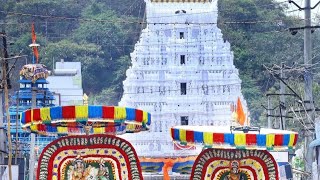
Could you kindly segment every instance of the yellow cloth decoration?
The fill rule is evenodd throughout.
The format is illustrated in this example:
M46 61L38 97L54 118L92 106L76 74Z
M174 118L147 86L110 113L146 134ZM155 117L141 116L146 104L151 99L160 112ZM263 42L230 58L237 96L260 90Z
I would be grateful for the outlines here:
M143 122L146 123L148 122L148 112L143 111Z
M67 133L68 132L68 128L66 127L57 127L58 134L59 133Z
M136 127L136 125L134 124L130 124L126 125L126 130L129 131L135 131Z
M180 129L179 132L180 141L182 142L186 142L186 130Z
M126 119L126 111L125 107L115 107L115 111L114 114L115 112L114 118L119 120Z
M84 119L88 118L88 106L84 105L79 105L81 106L75 106L75 113L76 119Z
M246 134L235 134L234 137L235 137L234 142L236 146L245 146L246 144Z
M212 145L213 143L213 134L209 132L204 132L203 135L204 143L207 145Z
M37 127L37 125L36 124L32 124L30 127L31 131L33 131L34 132L38 130Z
M50 112L50 108L48 107L44 108L41 108L40 110L41 120L44 121L50 121L51 119Z
M266 147L272 147L274 145L275 135L273 134L267 134L266 137Z
M290 134L289 144L288 145L289 147L293 147L295 136L295 134Z
M104 132L104 127L94 127L93 130L94 134L103 134Z

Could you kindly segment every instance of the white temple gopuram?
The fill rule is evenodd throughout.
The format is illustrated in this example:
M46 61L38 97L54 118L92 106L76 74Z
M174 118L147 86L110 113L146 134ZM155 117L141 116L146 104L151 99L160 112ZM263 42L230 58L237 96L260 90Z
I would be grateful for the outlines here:
M146 27L142 32L140 38L131 54L132 65L126 72L127 79L123 82L124 93L119 105L142 109L152 114L152 123L150 132L123 136L133 144L139 156L150 157L170 157L195 154L201 150L177 150L170 137L169 128L176 125L204 125L227 126L231 125L232 121L230 106L236 103L238 97L243 98L241 91L241 82L238 71L233 64L233 53L230 49L230 44L223 39L221 31L217 25L218 10L217 5L217 0L146 0Z

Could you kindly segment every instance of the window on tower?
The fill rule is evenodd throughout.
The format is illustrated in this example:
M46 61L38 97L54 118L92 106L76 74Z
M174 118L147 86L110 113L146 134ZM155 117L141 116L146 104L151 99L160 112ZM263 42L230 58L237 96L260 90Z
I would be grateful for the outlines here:
M180 32L180 39L184 39L184 32Z
M180 58L180 62L181 66L183 64L185 64L185 55L181 55Z
M181 95L186 95L187 94L187 90L186 83L180 83L181 93Z
M180 117L181 123L181 125L188 125L188 116L182 116Z

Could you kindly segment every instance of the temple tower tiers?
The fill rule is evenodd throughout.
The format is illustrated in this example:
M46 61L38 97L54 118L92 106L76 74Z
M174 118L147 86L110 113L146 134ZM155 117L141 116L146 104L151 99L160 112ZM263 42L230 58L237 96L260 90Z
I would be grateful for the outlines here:
M151 112L153 121L150 132L123 136L135 146L139 156L172 156L193 153L189 151L176 151L169 135L169 127L176 125L203 125L230 126L232 121L230 105L236 103L238 96L242 99L241 88L241 82L238 71L233 64L233 53L230 49L230 43L223 40L221 31L217 26L217 0L145 0L147 12L147 26L142 32L140 38L131 54L132 65L126 72L127 79L123 82L124 93L119 105L142 109ZM246 102L242 101L245 107Z

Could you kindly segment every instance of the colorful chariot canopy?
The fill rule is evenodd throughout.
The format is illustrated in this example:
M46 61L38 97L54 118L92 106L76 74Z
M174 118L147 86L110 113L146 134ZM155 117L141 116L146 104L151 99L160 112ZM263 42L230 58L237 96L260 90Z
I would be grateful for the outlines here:
M207 147L228 148L253 149L258 149L281 150L290 149L294 147L297 143L298 135L296 132L283 130L273 129L266 129L262 128L258 131L250 131L246 133L242 131L236 130L231 130L230 127L224 126L219 127L217 126L177 126L171 128L171 136L173 140L179 142L183 144L191 144L196 143L203 144Z
M126 133L138 132L148 130L151 123L151 114L142 110L124 107L104 106L94 106L82 105L80 106L69 106L47 107L27 110L21 114L21 122L24 129L43 135L74 135L85 134L86 130L85 127L90 127L90 134L111 134L116 135Z
M28 65L24 65L20 71L20 76L25 79L30 80L32 80L33 83L39 79L46 79L49 75L49 71L48 71L46 66L42 64L26 64Z

